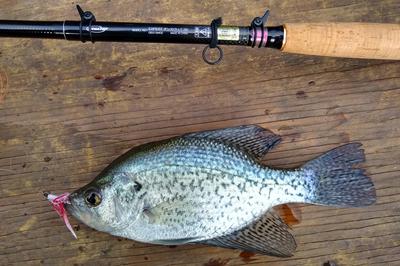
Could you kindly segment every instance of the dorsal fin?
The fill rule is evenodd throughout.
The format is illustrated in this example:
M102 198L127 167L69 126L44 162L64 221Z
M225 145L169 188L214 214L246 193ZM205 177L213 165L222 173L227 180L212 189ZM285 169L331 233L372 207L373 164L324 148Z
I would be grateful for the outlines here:
M248 226L231 234L203 241L199 243L227 248L236 249L267 255L283 257L291 257L297 246L293 235L290 228L286 225L278 215L271 209L263 216Z
M265 129L256 125L247 125L241 126L214 130L191 133L182 136L188 138L186 137L206 138L218 140L226 142L227 144L235 146L243 150L252 155L258 159L260 159L271 149L280 142L281 139L280 136L275 134L267 129Z

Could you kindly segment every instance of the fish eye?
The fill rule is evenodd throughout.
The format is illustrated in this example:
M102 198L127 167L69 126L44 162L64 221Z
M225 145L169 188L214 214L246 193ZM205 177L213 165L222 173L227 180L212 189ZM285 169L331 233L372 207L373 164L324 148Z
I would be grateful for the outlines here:
M102 201L101 194L97 191L93 189L90 189L85 192L85 200L87 204L91 207L95 207L99 205L101 202Z

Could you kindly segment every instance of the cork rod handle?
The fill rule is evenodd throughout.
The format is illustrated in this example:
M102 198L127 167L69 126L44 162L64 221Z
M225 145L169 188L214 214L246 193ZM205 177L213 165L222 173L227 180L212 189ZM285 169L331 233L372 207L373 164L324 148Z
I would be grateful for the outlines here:
M396 24L353 23L302 23L298 24L285 24L285 42L282 51L290 53L295 53L311 55L338 57L360 58L373 59L400 60L400 25Z

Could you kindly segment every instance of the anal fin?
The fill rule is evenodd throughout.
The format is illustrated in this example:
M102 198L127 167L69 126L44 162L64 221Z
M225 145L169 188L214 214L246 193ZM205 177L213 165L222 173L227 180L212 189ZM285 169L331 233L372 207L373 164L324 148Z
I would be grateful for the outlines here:
M248 226L231 234L203 241L199 242L201 243L221 247L242 250L266 255L282 257L288 257L292 256L297 246L291 230L279 216L271 209L263 216Z

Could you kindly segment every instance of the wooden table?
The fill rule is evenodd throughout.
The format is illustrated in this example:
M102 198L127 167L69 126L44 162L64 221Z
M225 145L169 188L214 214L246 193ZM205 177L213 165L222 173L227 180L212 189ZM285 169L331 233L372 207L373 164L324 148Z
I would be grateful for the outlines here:
M277 51L226 46L223 64L211 67L201 61L202 46L163 44L83 43L52 40L0 39L0 265L101 265L105 264L168 265L238 265L246 263L257 265L400 265L400 62L325 58L282 54ZM72 219L72 224L77 228L78 240L74 239L40 193L47 190L57 193L75 190L92 179L115 158L131 147L147 142L193 131L219 128L245 124L259 124L283 136L283 141L265 160L266 164L276 167L295 167L336 146L352 141L362 141L367 159L365 167L376 185L378 202L375 206L357 209L339 209L307 205L301 207L302 221L294 227L299 249L293 258L282 259L211 247L190 245L175 247L147 245L97 232ZM79 4L93 11L99 20L196 23L207 24L215 17L223 16L225 24L248 25L254 16L261 15L267 6L272 10L270 25L288 22L319 22L326 21L400 23L400 0L372 1L295 0L267 1L139 1L86 1ZM1 0L1 19L61 20L78 18L74 1L5 1Z

